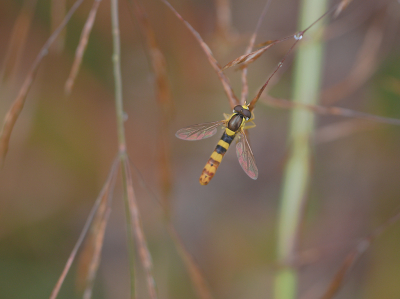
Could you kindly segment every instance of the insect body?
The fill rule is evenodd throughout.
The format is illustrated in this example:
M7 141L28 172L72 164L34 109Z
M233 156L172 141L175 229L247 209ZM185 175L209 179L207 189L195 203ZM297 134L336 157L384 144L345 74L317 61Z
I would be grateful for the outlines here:
M199 124L187 127L177 131L176 136L181 139L191 141L204 139L215 135L219 126L223 125L225 126L225 130L221 138L203 170L199 180L201 185L207 185L213 177L232 141L238 136L236 150L239 162L243 169L250 178L257 179L258 175L258 170L255 163L254 157L245 134L243 130L255 126L254 124L246 127L247 123L252 122L252 115L247 105L246 104L242 106L240 105L235 106L232 114L224 120L208 123Z

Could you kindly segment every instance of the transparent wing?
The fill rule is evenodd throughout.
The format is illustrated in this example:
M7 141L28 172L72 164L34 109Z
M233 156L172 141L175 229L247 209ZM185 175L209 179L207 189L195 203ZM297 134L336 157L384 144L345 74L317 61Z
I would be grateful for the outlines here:
M217 131L218 127L226 123L225 122L224 120L213 122L198 124L194 125L183 128L177 131L175 135L180 139L192 141L204 139L213 136Z
M252 151L250 147L247 139L246 136L243 131L241 131L238 136L239 137L238 141L236 145L236 151L239 162L242 168L249 177L255 180L258 176L258 171Z

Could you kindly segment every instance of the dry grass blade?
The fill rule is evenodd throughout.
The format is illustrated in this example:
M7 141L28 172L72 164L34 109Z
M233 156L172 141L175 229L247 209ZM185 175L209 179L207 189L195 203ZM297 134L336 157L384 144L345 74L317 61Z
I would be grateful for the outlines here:
M259 29L268 9L271 2L271 0L267 0L267 1L259 18L257 22L257 24L255 30L250 39L249 44L246 50L245 54L248 54L252 52L257 35ZM241 104L242 104L246 101L248 93L247 71L247 65L243 65L245 66L242 69L242 77L241 75L242 83ZM268 44L264 45L265 46Z
M222 73L221 68L217 61L213 56L211 49L208 46L203 40L199 33L181 16L167 0L161 0L164 4L168 6L179 20L183 22L185 26L189 29L199 43L201 47L205 53L210 63L216 72L219 78L223 85L225 91L227 95L232 109L239 104L239 101L234 93L227 77Z
M147 51L155 77L156 97L157 102L160 107L161 112L159 125L160 129L157 140L159 141L157 148L158 152L158 164L161 184L161 188L163 196L163 206L165 207L167 215L169 214L169 197L172 186L172 181L170 159L170 150L168 140L166 138L169 126L169 121L172 116L174 108L169 84L167 74L166 60L157 42L155 33L151 25L144 9L137 0L131 0L134 9L133 13L138 21L140 29L145 40Z
M58 28L55 30L46 42L36 57L20 90L18 94L11 107L7 113L5 117L1 133L0 134L0 165L3 165L6 154L7 154L9 142L10 137L15 124L23 108L27 94L30 88L38 68L44 56L46 56L48 52L49 48L69 21L73 14L81 4L84 0L77 0L73 5Z
M137 0L132 0L129 2L133 3L134 13L139 23L139 26L143 35L145 39L147 48L153 71L155 75L156 83L156 97L158 101L162 106L163 110L163 113L171 114L173 109L173 105L167 74L166 61L164 56L160 48L156 39L155 33L142 6L141 6Z
M255 30L250 39L249 44L246 50L246 54L250 53L252 50L254 46L257 35L262 22L267 12L271 2L271 0L267 0L267 2L266 2L262 12L257 22L257 24ZM269 44L274 41L267 41L267 44L262 45L265 46Z
M355 91L370 78L377 68L379 59L378 53L383 40L382 26L378 26L381 22L381 17L379 17L369 28L367 32L362 46L357 55L356 61L347 77L337 84L323 91L321 96L323 104L331 104L338 101Z
M92 291L101 255L105 231L111 210L112 192L110 192L114 187L116 175L114 176L110 188L107 189L103 196L95 218L92 223L89 235L81 252L78 264L78 269L77 282L78 290L83 291L84 295L83 296L84 299L90 299L92 295Z
M181 257L182 258L191 278L191 280L197 292L198 297L201 299L211 299L213 298L206 282L197 264L194 259L187 250L184 245L182 241L178 235L172 224L168 224L167 228L171 237L175 244Z
M65 16L66 10L66 0L52 0L51 3L51 30L54 31L61 23ZM65 43L66 30L64 29L60 33L59 37L55 42L50 48L50 51L56 53L60 53L63 51Z
M277 66L273 72L262 87L261 88L257 94L250 103L249 108L250 112L251 111L254 109L255 105L259 99L263 92L266 87L272 78L278 70L282 67L284 62L290 53L296 45L300 40L302 38L299 38L293 43L291 47L286 53L282 60L279 62ZM304 30L301 34L301 37L304 32Z
M299 108L306 109L319 114L328 115L333 115L337 116L357 118L376 122L394 125L400 125L400 119L390 118L378 116L371 114L356 111L349 109L337 107L329 107L318 105L309 105L300 103L296 103L285 99L279 99L268 96L268 98L261 101L268 105L282 108L287 109Z
M267 50L272 46L279 43L287 40L294 37L291 35L278 40L270 40L257 45L263 47L257 50L256 50L251 53L243 55L232 61L226 65L223 69L231 67L227 65L231 63L232 63L241 58L246 58L232 66L234 66L240 64L239 69L243 69L247 68L248 65L256 60ZM256 53L261 50L261 53ZM249 55L249 58L244 56ZM254 55L254 57L251 56Z
M13 69L15 69L21 59L28 32L29 31L37 2L37 0L25 0L23 6L19 15L13 27L11 35L11 39L7 49L2 70L0 77L0 82L7 79L10 75Z
M270 41L268 45L261 48L250 53L242 55L226 64L222 69L223 70L224 70L231 67L237 66L238 64L245 63L247 65L254 61L258 58L267 50L274 45L280 41L276 40L273 40L275 41Z
M346 9L348 5L349 5L352 0L342 0L338 5L338 6L334 13L334 18L335 18L345 9Z
M310 25L307 28L300 32L298 32L302 34L300 35L303 35L312 27L322 19L328 15L335 11L340 4L340 3L338 4L333 6L329 9L322 15Z
M320 299L332 299L339 290L348 274L352 268L354 264L363 253L369 248L373 241L385 231L393 224L400 220L400 212L397 213L376 229L368 236L359 241L355 248L349 253L331 282L328 288L324 294Z
M280 61L275 69L266 82L261 88L257 94L250 103L249 108L251 112L254 109L255 105L259 99L268 84L272 78L276 73L283 65L284 62L287 58L290 53L294 48L298 42L302 39L304 34L312 27L318 22L326 16L333 12L336 9L337 5L332 7L305 29L297 33L293 36L294 37L296 41L294 42L281 61ZM292 37L292 35L281 40L280 41L286 40L287 39Z
M101 204L104 200L104 198L109 196L112 192L114 184L119 163L119 159L115 159L114 161L106 182L94 204L94 205L88 217L80 235L77 242L74 247L60 276L56 284L53 289L51 294L49 298L54 299L58 296L58 294L67 274L85 237L90 228L91 225Z
M90 33L91 33L96 16L101 0L94 0L93 4L81 34L79 43L75 53L75 58L68 78L66 82L64 90L67 95L71 93L75 80L80 68L84 53L86 49Z
M95 278L100 261L101 253L104 237L105 231L111 210L108 206L103 216L96 225L98 226L95 233L96 234L93 241L94 244L91 246L93 250L90 254L91 254L91 258L89 266L87 270L87 275L86 282L87 280L87 285L84 292L83 299L90 299L92 296L92 292Z
M129 204L129 208L133 222L132 224L132 228L138 249L140 260L145 271L147 284L149 295L151 299L156 299L157 295L156 286L153 273L153 265L150 253L148 249L140 218L140 216L134 191L132 181L132 177L129 163L127 159L124 159L125 167L126 174L125 172L127 188L127 193Z
M259 48L266 46L270 44L276 40L268 40L264 42L262 42L260 43L254 46L254 47ZM291 36L293 35L289 36L289 37L293 37Z

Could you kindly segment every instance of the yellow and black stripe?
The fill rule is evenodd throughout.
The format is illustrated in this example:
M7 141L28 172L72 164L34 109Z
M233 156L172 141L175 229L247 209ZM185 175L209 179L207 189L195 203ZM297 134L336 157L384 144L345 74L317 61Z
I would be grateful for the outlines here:
M222 159L236 135L238 132L233 131L228 128L227 127L211 156L205 166L203 170L199 180L201 185L207 185L213 177L222 160Z

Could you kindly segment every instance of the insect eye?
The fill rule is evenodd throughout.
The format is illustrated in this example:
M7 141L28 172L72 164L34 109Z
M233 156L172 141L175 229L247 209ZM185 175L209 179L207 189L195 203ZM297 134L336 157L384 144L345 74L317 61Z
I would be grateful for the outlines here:
M242 113L245 117L249 119L250 117L251 119L251 112L249 110L243 109Z
M241 107L243 106L238 105L236 107L235 105L233 112L235 112L240 113L243 108Z

